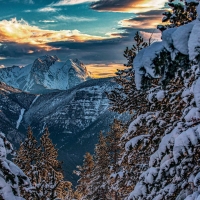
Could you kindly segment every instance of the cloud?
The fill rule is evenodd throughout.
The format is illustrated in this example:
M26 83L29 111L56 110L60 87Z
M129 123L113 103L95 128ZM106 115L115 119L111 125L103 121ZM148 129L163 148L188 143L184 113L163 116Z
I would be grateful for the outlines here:
M29 13L33 11L30 10L25 10L22 12Z
M130 19L126 19L119 21L119 25L123 27L130 27L136 29L156 29L158 24L162 23L161 22L162 14L163 10L151 10L151 11L140 13L138 13L136 17Z
M62 9L50 7L45 7L43 8L37 9L37 12L56 12Z
M56 3L50 4L53 6L60 6L73 5L85 3L94 2L99 0L61 0Z
M43 53L45 52L43 48L40 48L37 46L29 44L20 44L16 42L4 42L0 47L0 57L4 59L0 59L3 60L7 59L7 57L20 57L26 55L26 56L35 53Z
M34 1L32 0L10 0L10 2L18 3L29 4L34 4Z
M14 18L9 21L5 20L0 21L0 42L16 42L20 44L29 44L37 46L44 49L48 51L53 49L54 48L47 44L47 43L59 41L65 41L82 42L90 40L101 40L106 39L106 37L87 35L89 34L84 34L77 30L62 30L58 31L50 30L45 30L41 29L36 26L32 26L22 19L20 20L16 20L18 19Z
M123 37L125 38L117 38L101 40L80 42L72 42L68 41L64 42L55 42L48 44L53 47L61 49L59 51L59 56L61 60L65 57L66 57L66 51L69 58L78 58L87 64L94 63L98 63L100 64L105 63L109 63L113 62L118 63L125 63L126 61L124 57L123 56L123 52L128 44L128 46L132 46L132 38L127 38Z
M39 20L39 22L46 23L54 23L58 21L53 20Z
M88 71L92 73L91 74L92 78L100 78L111 77L116 76L117 69L120 69L121 70L126 68L122 65L124 64L109 63L107 64L93 64L85 65Z
M5 67L4 65L0 65L0 69L2 68L6 68Z
M63 21L79 22L85 22L83 21L87 22L94 21L98 20L95 18L89 18L81 17L69 16L62 15L54 17L58 20Z
M158 9L163 8L164 4L165 4L166 0L126 0L98 0L97 2L93 2L90 6L92 9L100 11L104 11L121 12L130 12L137 13L149 11Z

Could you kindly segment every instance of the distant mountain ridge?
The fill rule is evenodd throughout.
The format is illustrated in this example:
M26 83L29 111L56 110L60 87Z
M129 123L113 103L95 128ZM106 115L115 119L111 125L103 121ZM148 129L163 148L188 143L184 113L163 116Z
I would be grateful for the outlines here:
M106 78L102 79L92 79L84 82L72 88L65 91L59 91L40 95L30 94L11 87L3 83L0 84L0 131L4 132L16 148L26 135L26 130L28 125L31 126L36 137L40 137L45 126L48 126L53 142L59 150L59 159L63 161L63 167L66 178L75 184L76 177L72 173L76 166L81 164L83 159L85 152L93 152L94 145L97 141L97 136L101 130L107 131L114 118L127 119L127 116L122 115L109 111L109 101L105 93L114 89L118 85L110 78Z
M36 59L33 63L28 65L24 67L15 66L8 68L0 68L0 81L4 82L8 85L26 92L29 92L35 94L41 94L59 90L66 90L71 88L91 78L89 73L84 65L77 59L70 59L65 62L60 62L57 56L52 56L46 55Z

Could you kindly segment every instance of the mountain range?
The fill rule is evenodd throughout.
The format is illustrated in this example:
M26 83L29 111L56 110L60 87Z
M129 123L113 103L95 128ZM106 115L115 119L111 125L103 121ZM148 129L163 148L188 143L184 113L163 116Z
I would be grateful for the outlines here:
M18 149L19 142L23 140L26 134L27 126L31 126L35 136L39 139L45 127L47 126L51 134L50 136L56 146L59 150L59 159L63 161L63 168L67 179L75 183L77 177L71 173L76 169L76 165L82 164L83 156L87 151L93 153L95 144L97 143L98 135L101 130L105 131L109 131L109 126L115 118L127 120L128 115L122 115L109 111L109 101L105 93L110 91L117 87L117 85L112 78L90 79L86 69L83 68L83 73L79 72L82 76L76 75L77 71L72 73L68 73L68 79L71 83L71 88L66 90L57 90L65 88L53 88L53 83L47 90L45 87L38 89L38 82L33 84L29 89L33 89L34 93L39 90L42 93L36 94L29 93L25 90L23 91L14 88L8 85L19 85L20 77L16 79L17 84L14 83L13 67L11 70L7 68L0 72L4 74L4 80L11 80L11 82L7 81L7 84L0 82L0 131L3 131ZM32 65L32 67L37 68L37 74L49 74L50 67L47 70L48 63L47 66L40 67ZM74 60L68 60L68 70L72 69L69 63L75 64ZM77 60L75 61L80 64L79 67L83 65ZM44 57L52 59L56 57ZM46 84L45 75L43 81ZM16 71L21 70L18 66ZM10 76L6 78L5 74L10 75ZM57 82L63 82L58 79L57 78ZM54 64L53 64L50 66L59 66ZM27 86L27 81L23 83ZM77 86L72 87L73 84ZM44 73L40 70L45 71Z
M89 79L90 79L90 74L87 70L85 66L77 59L70 59L65 62L60 62L57 56L52 56L47 55L39 57L33 63L23 67L18 66L14 66L7 68L0 68L0 81L4 82L9 85L20 90L36 94L41 94L59 90L66 90L71 88Z

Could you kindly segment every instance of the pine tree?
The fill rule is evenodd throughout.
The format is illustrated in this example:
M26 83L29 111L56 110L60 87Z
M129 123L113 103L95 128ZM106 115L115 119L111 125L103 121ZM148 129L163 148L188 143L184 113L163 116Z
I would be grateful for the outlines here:
M30 126L29 125L27 132L27 137L24 142L21 142L19 150L16 153L16 155L13 160L24 172L30 179L33 186L35 186L35 182L38 182L35 180L37 171L36 169L36 166L41 156L41 150L42 149L38 148L37 141L33 135L33 133ZM24 198L29 199L31 199L37 196L37 191L32 192L31 194L22 189L21 191Z
M86 199L101 200L105 200L110 199L110 196L108 186L108 182L107 182L109 175L109 169L108 148L106 143L106 139L101 132L99 136L99 140L95 147L94 162L94 168L93 168L91 181L89 185L89 192L87 196L86 194Z
M197 14L196 7L198 5L198 1L185 1L181 0L177 3L178 2L174 3L174 0L167 0L169 1L168 6L173 10L169 11L166 11L163 13L164 17L163 16L162 22L169 23L165 25L158 25L157 28L162 31L166 30L166 29L180 26L188 23L196 19L197 18Z
M33 190L31 194L23 190L22 191L23 197L27 199L33 200L52 200L60 198L61 199L71 199L73 195L71 188L71 183L67 181L64 181L64 178L61 167L61 162L57 161L58 153L49 137L49 133L47 128L45 129L44 134L41 138L41 145L38 147L37 142L33 135L31 128L29 126L27 133L27 137L23 143L21 143L20 147L15 158L14 157L14 162L20 166L24 170L26 174L30 179L33 186Z
M121 169L119 165L119 159L121 155L122 151L122 147L120 145L120 139L124 130L124 128L121 121L114 119L113 123L110 128L110 130L106 135L106 140L108 148L109 164L110 171L109 190L110 195L111 193L112 199L118 200L121 199L121 193L125 192L124 191L120 191L124 189L125 188L121 188L119 182L117 181L119 174L121 171Z
M127 60L128 61L126 65L125 63L125 66L130 67L132 67L133 61L133 60L139 51L148 46L151 44L151 38L150 36L149 43L149 44L143 40L145 39L140 35L138 31L135 34L134 39L134 43L131 49L130 50L127 46L126 48L123 55L124 55L124 56Z
M40 174L47 184L46 187L48 187L48 194L50 199L52 200L57 198L64 199L67 195L70 199L72 195L71 183L67 181L64 181L64 177L62 172L61 163L61 162L57 160L58 154L58 152L54 145L49 137L50 134L47 127L45 130L43 136L40 138L42 153L39 166L40 170Z
M154 114L156 118L155 123L152 124L151 118L149 116L150 121L146 122L148 128L150 124L154 125L148 130L148 134L151 136L154 131L157 140L157 144L152 143L154 139L149 140L148 146L144 138L134 137L126 143L127 152L137 149L137 153L145 150L145 153L151 149L153 150L149 156L149 168L147 164L146 170L138 178L139 181L136 185L134 190L129 198L132 199L147 198L151 199L155 198L168 199L179 199L186 198L190 193L194 193L197 188L196 182L193 182L194 178L198 173L198 163L199 153L196 149L199 139L191 132L196 131L195 127L199 122L199 117L194 115L189 115L196 109L193 94L185 92L190 90L195 79L195 74L197 70L198 66L196 66L191 69L184 71L181 67L176 74L174 79L171 80L165 90L165 97L162 98L166 103L158 102L156 106L156 92L154 97L151 99L152 107L158 111ZM135 135L135 125L133 121L129 128L129 135L132 131L132 136ZM141 149L141 145L149 147L146 149ZM193 186L191 187L191 182Z
M149 39L149 43L145 42L141 35L137 31L134 37L134 43L131 49L127 47L124 52L124 56L127 60L127 64L124 65L128 68L123 70L118 70L116 73L115 82L119 84L120 87L116 88L112 91L109 93L107 93L108 99L109 97L111 108L109 108L113 111L121 113L128 111L131 113L133 112L133 108L140 107L140 106L144 108L146 107L147 102L145 98L144 97L144 92L142 91L138 91L135 86L135 75L133 69L132 71L133 65L133 61L138 52L150 45L152 42L151 36ZM136 96L138 97L137 101L134 97ZM147 79L143 81L148 81Z
M78 199L85 199L87 195L89 192L89 188L88 188L91 183L92 173L94 166L93 156L89 153L87 152L84 157L83 166L77 166L78 171L74 171L74 173L80 177L77 183L79 184L76 187L76 191L79 195Z
M30 126L29 125L27 132L27 137L23 143L21 141L20 147L14 159L13 159L16 164L27 174L31 172L32 168L32 166L36 164L36 162L41 155L41 150L42 149L38 148L37 141L33 135L33 133Z
M162 80L153 85L147 90L145 95L149 105L148 111L137 115L121 139L125 146L125 151L122 157L122 162L128 162L133 170L132 177L132 182L134 189L128 197L129 200L148 199L170 199L175 200L188 199L192 199L196 200L200 198L199 185L200 187L199 160L199 151L197 150L199 145L199 124L200 120L199 109L199 93L200 81L198 71L198 66L194 65L192 67L188 57L172 60L169 52L166 48L164 52L160 52L156 69L152 65L152 71L160 75Z

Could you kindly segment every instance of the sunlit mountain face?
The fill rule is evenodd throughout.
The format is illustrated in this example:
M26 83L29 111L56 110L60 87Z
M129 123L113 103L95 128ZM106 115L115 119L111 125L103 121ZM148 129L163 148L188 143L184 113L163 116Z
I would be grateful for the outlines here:
M89 67L91 72L94 72L96 78L112 76L117 69L121 69L126 61L123 56L123 52L126 47L132 45L134 33L140 30L143 37L148 38L151 33L154 32L154 39L160 40L160 33L156 29L156 25L161 22L161 14L164 8L165 0L158 1L152 0L85 0L0 0L1 5L0 20L0 64L1 68L16 65L24 66L32 62L38 57L45 55L56 55L61 61L75 58L79 59Z

